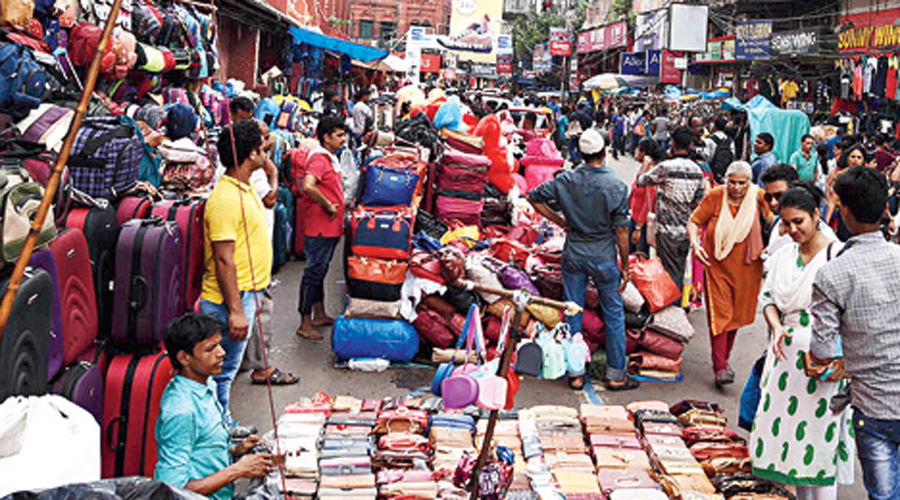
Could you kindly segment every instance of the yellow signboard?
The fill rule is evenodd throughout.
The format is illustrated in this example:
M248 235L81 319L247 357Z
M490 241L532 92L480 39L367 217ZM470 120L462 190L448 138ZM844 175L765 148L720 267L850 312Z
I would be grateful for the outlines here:
M495 49L496 39L501 33L501 27L503 7L503 0L452 0L452 7L450 25L450 35L441 39L439 43L449 50L458 51L460 60L490 63L496 63Z

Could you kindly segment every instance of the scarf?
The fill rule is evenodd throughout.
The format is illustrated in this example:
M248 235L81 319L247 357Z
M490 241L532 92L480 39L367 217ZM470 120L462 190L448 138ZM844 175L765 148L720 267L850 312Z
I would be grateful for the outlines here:
M757 216L757 210L758 186L750 185L738 209L737 215L733 217L729 207L727 190L723 190L723 198L718 221L715 230L715 259L721 261L729 255L735 244L744 241L747 237L753 225L754 220Z

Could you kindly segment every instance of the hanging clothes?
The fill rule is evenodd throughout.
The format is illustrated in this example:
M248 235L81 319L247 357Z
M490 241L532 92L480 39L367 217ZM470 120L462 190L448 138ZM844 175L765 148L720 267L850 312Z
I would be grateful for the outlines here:
M864 57L865 65L863 70L864 75L863 94L872 94L872 85L877 68L877 59L873 57Z
M861 100L864 89L864 72L863 70L864 64L860 62L861 63L856 64L853 73L853 81L852 85L853 93L853 100Z
M876 57L876 68L874 73L871 93L880 97L885 97L886 82L888 69L888 58L885 56Z
M888 60L888 65L885 89L885 96L892 100L896 100L898 82L897 73L900 66L900 60L896 55L892 55Z

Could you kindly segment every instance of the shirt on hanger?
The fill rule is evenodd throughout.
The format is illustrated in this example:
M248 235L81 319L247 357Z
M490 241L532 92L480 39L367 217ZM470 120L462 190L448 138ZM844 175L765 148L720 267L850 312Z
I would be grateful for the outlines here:
M799 90L799 87L797 83L791 80L786 80L781 83L780 88L782 96L782 105L788 101L795 99Z

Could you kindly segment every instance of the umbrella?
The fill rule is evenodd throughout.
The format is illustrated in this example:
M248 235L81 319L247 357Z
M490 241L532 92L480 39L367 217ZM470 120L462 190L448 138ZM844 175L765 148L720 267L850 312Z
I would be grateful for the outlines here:
M622 77L612 73L605 73L603 74L597 75L585 81L583 85L585 89L594 89L609 90L629 86L628 82Z

